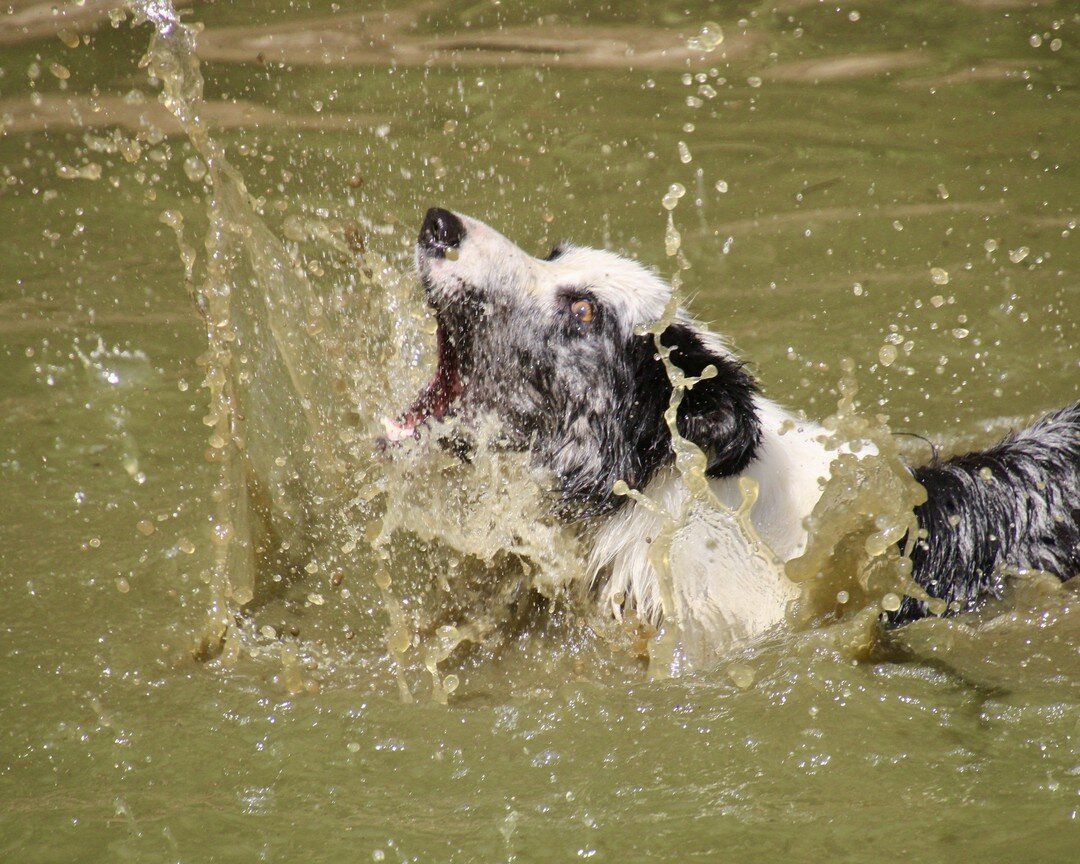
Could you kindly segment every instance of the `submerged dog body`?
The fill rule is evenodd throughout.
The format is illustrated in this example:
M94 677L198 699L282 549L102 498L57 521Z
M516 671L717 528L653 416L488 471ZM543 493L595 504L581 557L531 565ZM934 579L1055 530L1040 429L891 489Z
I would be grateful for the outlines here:
M751 375L722 341L679 309L658 337L653 332L670 302L671 288L653 272L612 252L572 246L557 246L546 259L536 259L480 221L434 208L427 214L416 249L419 274L438 323L439 361L435 376L413 405L385 429L390 440L413 436L428 419L452 416L467 424L488 415L497 418L501 445L526 451L553 476L558 515L583 527L591 546L589 570L602 601L617 614L631 609L654 623L665 613L693 622L715 642L730 642L759 634L780 622L796 588L783 574L783 563L803 553L807 539L805 522L818 500L837 452L821 428L800 420L761 396ZM995 580L1002 565L1044 569L1066 579L1080 570L1080 404L1046 420L989 451L914 470L931 497L916 513L923 530L913 556L914 579L932 595L965 609L999 587ZM676 409L678 435L701 450L708 487L692 493L674 463L672 433L666 416L674 386L660 352L691 381ZM671 513L688 510L661 556L652 554ZM903 621L926 613L924 605L908 598L895 618ZM618 494L620 480L646 498ZM740 509L746 494L757 495L746 516ZM701 496L726 506L710 508Z

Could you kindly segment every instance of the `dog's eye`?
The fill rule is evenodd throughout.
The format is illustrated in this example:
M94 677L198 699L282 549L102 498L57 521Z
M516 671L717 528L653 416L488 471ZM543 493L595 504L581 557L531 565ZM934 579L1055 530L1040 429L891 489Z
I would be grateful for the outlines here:
M570 307L571 314L580 322L584 324L588 324L592 322L594 315L594 309L592 303L586 300L580 299L573 302Z

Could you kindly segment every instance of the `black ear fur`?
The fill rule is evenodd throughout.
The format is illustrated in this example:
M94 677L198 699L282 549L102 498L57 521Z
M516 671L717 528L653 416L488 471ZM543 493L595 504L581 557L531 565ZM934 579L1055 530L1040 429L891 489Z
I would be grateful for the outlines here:
M741 362L734 358L709 351L696 331L686 324L673 323L661 334L661 344L672 349L669 360L687 376L699 377L709 365L716 366L717 373L714 377L700 381L684 394L679 410L677 423L680 434L701 448L708 458L707 476L718 477L734 475L745 469L755 456L761 441L761 429L753 398L758 389L755 381Z

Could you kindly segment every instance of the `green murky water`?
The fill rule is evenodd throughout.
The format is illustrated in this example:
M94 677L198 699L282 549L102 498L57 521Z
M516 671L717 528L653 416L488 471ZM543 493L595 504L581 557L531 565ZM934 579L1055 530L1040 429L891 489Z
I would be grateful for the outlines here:
M415 477L392 475L366 448L378 416L404 403L424 378L432 346L422 305L408 278L410 247L424 209L436 203L481 217L537 253L562 238L620 249L668 271L661 200L673 182L688 189L675 210L693 307L748 355L770 395L820 418L835 411L843 357L854 359L861 409L948 448L988 442L1005 427L1080 396L1080 291L1076 274L1080 20L1072 3L545 3L403 4L355 11L345 3L197 3L206 102L201 117L257 198L256 207L338 324L307 336L332 346L350 463L335 475L361 498L333 527L331 565L298 574L270 561L224 647L205 637L222 590L214 582L217 466L203 381L207 331L191 300L169 211L196 255L194 284L206 283L206 167L140 67L151 28L110 25L102 4L82 4L11 3L0 12L0 494L0 859L24 861L877 860L1074 861L1080 844L1080 616L1076 586L1030 581L980 615L907 628L898 645L869 649L851 621L780 636L694 676L659 681L597 634L572 601L543 605L438 662L439 688L458 680L447 707L433 700L431 629L450 612L431 602L439 577L464 579L470 562L428 537L372 546L388 506L419 502L410 523L437 537L461 526L421 502L446 503ZM705 58L684 49L708 19L721 25L725 40ZM397 664L386 648L413 628L418 633ZM406 627L387 634L392 606ZM499 507L530 504L492 494ZM357 541L344 553L335 530Z

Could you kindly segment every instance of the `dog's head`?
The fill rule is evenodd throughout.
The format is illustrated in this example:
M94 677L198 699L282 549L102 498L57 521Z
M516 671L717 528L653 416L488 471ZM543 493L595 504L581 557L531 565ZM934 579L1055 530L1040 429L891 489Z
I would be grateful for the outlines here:
M465 423L494 414L506 445L531 451L536 462L554 472L563 515L595 515L615 508L622 499L611 492L617 479L639 489L672 458L671 439L664 417L673 389L649 328L661 318L672 293L669 286L654 273L635 262L607 251L560 244L544 259L532 257L496 231L475 219L434 208L427 213L418 239L416 257L420 278L437 320L438 364L434 377L407 412L387 427L391 438L412 435L430 418L455 418ZM661 344L672 349L670 359L686 376L699 376L711 365L717 372L686 392L678 412L678 432L706 452L710 476L737 474L753 459L760 440L753 378L717 338L681 312L661 335Z

